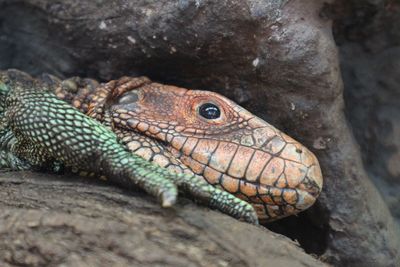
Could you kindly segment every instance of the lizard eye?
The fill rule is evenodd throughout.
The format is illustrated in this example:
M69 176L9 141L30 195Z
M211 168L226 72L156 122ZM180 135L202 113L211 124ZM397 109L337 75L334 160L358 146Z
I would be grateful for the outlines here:
M221 112L219 108L219 107L214 104L210 103L204 103L206 104L202 104L199 108L198 111L201 116L207 119L216 119L220 117L221 116Z
M118 104L127 104L137 102L139 99L139 95L135 92L133 90L122 95L122 97L118 99Z

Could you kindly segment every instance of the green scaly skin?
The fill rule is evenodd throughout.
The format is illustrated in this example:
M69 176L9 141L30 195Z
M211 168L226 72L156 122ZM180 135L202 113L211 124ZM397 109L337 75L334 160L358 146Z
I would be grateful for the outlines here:
M128 151L118 140L116 135L101 124L85 115L43 88L38 88L35 83L25 80L18 75L12 77L0 71L0 169L8 168L13 170L30 169L44 169L57 171L62 165L79 171L104 175L109 180L125 187L138 187L159 199L163 207L169 207L175 203L178 192L178 188L191 196L197 201L237 218L256 224L258 220L253 207L248 203L212 186L193 175L173 173L146 160Z

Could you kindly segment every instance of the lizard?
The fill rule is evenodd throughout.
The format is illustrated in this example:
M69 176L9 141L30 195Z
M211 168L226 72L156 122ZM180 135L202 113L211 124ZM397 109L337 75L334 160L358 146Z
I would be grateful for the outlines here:
M38 79L34 79L26 74L15 71L2 72L1 81L7 80L11 87L18 87L20 91L25 92L27 87L33 92L55 96L69 104L68 108L74 108L92 120L101 123L103 131L115 134L120 143L133 155L137 155L148 163L141 162L138 166L154 163L159 167L146 167L153 172L167 176L167 179L157 179L152 185L142 184L138 185L151 194L159 197L160 185L165 185L164 181L172 181L171 188L175 188L174 183L192 195L195 199L200 197L203 203L210 204L209 190L214 190L223 201L215 199L212 206L237 218L241 218L253 222L267 222L294 214L311 207L322 190L322 173L317 159L314 154L298 142L230 100L214 92L187 89L153 82L146 77L125 77L102 84L94 80L75 77L63 81L47 73ZM16 152L0 155L0 162L12 162L14 168L25 168L26 160L5 160ZM82 165L70 164L69 159L52 156L49 162L47 155L45 162L56 166L54 158L77 169L82 169ZM112 179L114 174L109 172L110 163L103 171L110 180L116 180L125 187L127 183L127 178ZM13 149L20 152L19 159L41 154L30 150L21 154L21 149ZM78 136L82 127L79 123L72 125ZM227 204L227 196L222 191L233 197L231 201L237 203ZM9 146L14 141L3 141L3 147ZM199 192L197 182L207 189ZM163 200L169 203L164 206L172 205L176 200L173 196L173 201ZM14 140L15 129L10 137L2 139ZM40 106L36 97L31 105ZM102 155L95 155L94 162L98 162ZM9 112L16 108L12 105L8 105ZM71 144L64 144L67 149L71 151ZM67 105L62 102L56 102L61 105L66 109ZM49 113L38 108L40 114ZM54 105L54 113L59 109ZM33 131L27 128L28 135ZM102 151L105 155L111 151ZM39 159L40 166L44 159ZM60 133L54 132L56 138Z

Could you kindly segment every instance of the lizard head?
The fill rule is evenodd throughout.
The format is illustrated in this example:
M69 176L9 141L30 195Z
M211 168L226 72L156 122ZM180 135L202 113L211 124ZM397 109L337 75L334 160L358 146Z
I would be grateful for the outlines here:
M306 147L230 100L214 92L192 90L150 82L145 78L124 78L104 86L105 91L112 90L107 94L103 92L112 127L132 131L157 140L178 159L195 173L203 177L209 182L253 204L261 220L272 220L294 214L308 208L314 203L322 188L322 176L318 160ZM96 105L92 105L92 114L96 109ZM95 104L100 101L95 99Z

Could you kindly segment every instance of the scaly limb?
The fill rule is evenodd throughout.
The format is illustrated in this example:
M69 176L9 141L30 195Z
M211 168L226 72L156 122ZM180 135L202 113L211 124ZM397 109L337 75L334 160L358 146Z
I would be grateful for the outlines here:
M251 223L257 223L257 216L251 205L227 193L213 187L195 176L173 173L129 152L117 139L116 135L98 122L83 114L63 101L56 98L53 94L39 90L33 87L20 86L16 84L8 93L4 100L3 107L3 115L14 135L17 141L13 153L19 158L39 167L56 162L61 162L66 165L81 171L94 172L101 175L105 175L109 180L125 186L136 186L159 199L163 207L168 207L174 204L176 200L178 187L191 194L202 203L207 204L224 212L236 218L240 218Z

